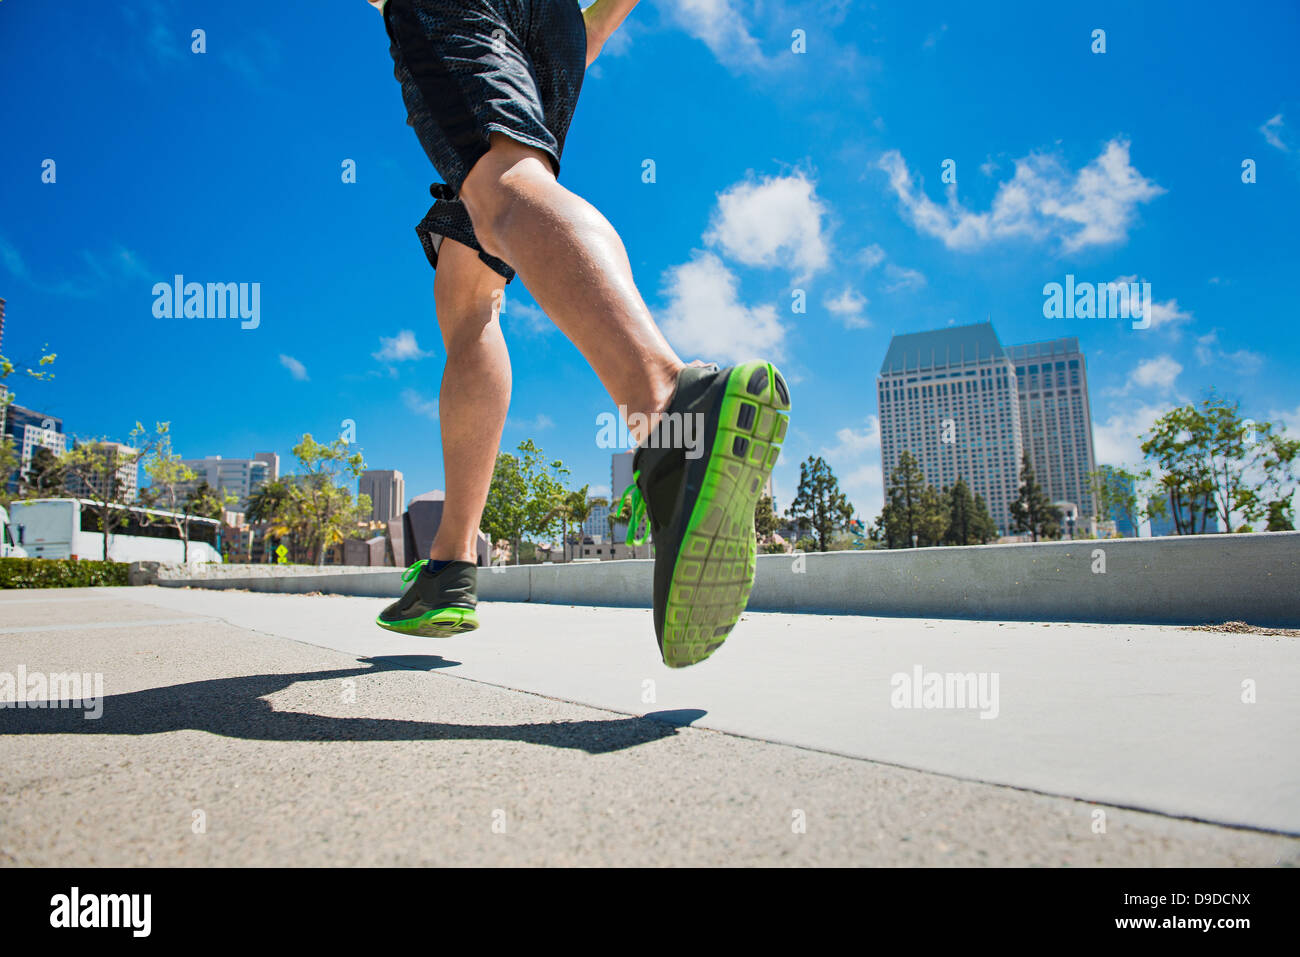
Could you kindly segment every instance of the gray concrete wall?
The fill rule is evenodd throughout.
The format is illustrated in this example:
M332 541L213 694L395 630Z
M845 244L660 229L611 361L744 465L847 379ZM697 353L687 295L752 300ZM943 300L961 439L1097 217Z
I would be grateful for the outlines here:
M912 617L1108 622L1201 623L1241 620L1260 625L1300 627L1300 532L1114 540L759 556L751 610ZM479 593L483 601L526 601L581 605L649 606L652 584L651 560L479 569ZM198 571L175 566L135 569L132 582L301 593L313 591L379 597L397 596L402 591L401 569L246 565L215 565Z

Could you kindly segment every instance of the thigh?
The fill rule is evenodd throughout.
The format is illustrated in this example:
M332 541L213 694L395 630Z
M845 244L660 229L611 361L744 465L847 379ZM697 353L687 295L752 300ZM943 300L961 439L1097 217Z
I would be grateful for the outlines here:
M432 163L455 196L469 170L488 149L490 133L497 130L547 152L558 168L559 144L547 127L543 97L529 50L531 0L389 0L385 13L396 77L401 84L409 120Z

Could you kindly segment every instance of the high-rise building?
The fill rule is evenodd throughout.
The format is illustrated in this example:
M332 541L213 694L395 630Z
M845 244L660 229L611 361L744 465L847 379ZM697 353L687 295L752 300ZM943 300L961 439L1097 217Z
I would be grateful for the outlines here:
M76 475L68 475L66 482L67 492L74 497L85 497L93 495L114 495L116 501L130 504L136 502L139 489L139 450L117 442L97 442L93 444L107 461L104 472L115 467L116 479L114 489L105 489L101 478L92 478L88 481Z
M208 456L201 459L182 459L183 464L196 473L195 479L177 485L178 494L183 497L203 483L216 490L227 492L235 497L236 501L231 508L235 511L246 511L251 494L263 484L279 479L279 456L275 453L257 453L253 458L224 458L220 455Z
M589 515L582 525L582 534L584 538L591 538L595 540L607 541L611 540L611 530L608 519L611 509L609 504L596 504L591 506L591 510Z
M893 337L877 378L884 488L903 451L912 452L929 484L943 490L963 478L975 494L982 495L1001 534L1011 529L1010 503L1017 497L1022 443L1020 412L1014 366L989 322Z
M1092 498L1089 477L1096 467L1087 378L1086 362L1075 336L1011 346L1006 352L1015 364L1023 447L1028 451L1037 482L1051 501L1073 503L1078 506L1079 521L1085 523L1092 517Z
M404 477L400 471L392 470L368 470L363 472L358 485L358 493L370 496L372 504L371 516L372 520L386 522L402 514L405 508Z
M68 449L67 437L64 433L62 419L16 405L0 403L0 416L3 420L2 433L13 441L14 449L20 458L18 471L7 477L11 491L16 489L19 476L30 467L32 455L37 447L44 447L56 454L61 454ZM6 394L0 389L0 400Z
M615 453L611 456L611 504L616 506L624 489L632 483L634 449L625 452ZM613 530L613 541L626 541L627 527L626 523L617 523Z

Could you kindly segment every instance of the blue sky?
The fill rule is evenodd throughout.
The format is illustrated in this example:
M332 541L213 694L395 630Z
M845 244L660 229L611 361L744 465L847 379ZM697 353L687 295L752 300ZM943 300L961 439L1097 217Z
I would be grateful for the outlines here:
M1282 419L1300 433L1300 338L1292 329L1300 245L1300 14L1294 4L1100 3L898 4L643 0L589 75L567 144L561 181L602 209L623 235L643 295L683 357L730 361L761 353L777 358L793 384L793 428L775 476L779 505L788 504L803 457L824 454L868 521L879 511L881 483L874 380L891 334L992 319L1004 344L1077 334L1088 357L1099 461L1136 464L1138 434L1162 411L1215 385L1255 418ZM321 2L309 18L293 5L245 2L10 3L0 4L0 83L6 91L0 170L0 295L7 299L4 353L31 360L46 342L59 354L53 383L18 383L18 403L62 417L73 435L125 437L135 421L170 420L177 449L187 456L288 452L303 431L328 439L350 418L370 467L402 469L411 495L443 486L436 399L443 357L432 306L432 276L413 231L436 179L405 119L380 16L361 0ZM516 279L503 320L513 355L515 391L504 446L532 437L598 491L608 492L610 451L597 447L598 416L612 406L580 355L548 322ZM1156 308L1150 330L1112 319L1044 319L1042 287L1068 275L1099 283L1130 276L1151 283ZM179 273L196 282L260 282L260 321L155 318L151 288ZM191 53L191 30L205 30L206 53ZM358 181L342 183L341 163L355 160ZM944 160L955 161L956 184L941 182ZM807 312L792 312L794 289L805 291ZM1256 183L1241 182L1245 159L1254 160ZM1105 53L1092 53L1095 29L1105 30ZM655 183L642 182L644 160L655 160ZM806 35L806 53L792 52L793 31ZM55 182L41 182L45 160L55 160Z

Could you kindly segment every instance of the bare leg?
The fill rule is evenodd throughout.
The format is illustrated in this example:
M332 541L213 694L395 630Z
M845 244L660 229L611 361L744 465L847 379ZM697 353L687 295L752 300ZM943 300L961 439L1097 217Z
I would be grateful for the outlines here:
M430 552L430 559L476 561L477 534L493 471L510 398L511 374L509 358L496 313L506 281L480 260L476 251L446 238L440 246L435 281L435 298L437 317L447 355L440 392L439 409L446 491L443 515Z
M494 132L488 153L475 164L459 193L470 214L477 237L484 250L512 265L541 307L585 356L617 405L651 418L666 407L683 364L656 326L635 285L624 246L613 227L593 206L558 184L546 153ZM649 428L633 427L632 436L639 443Z

